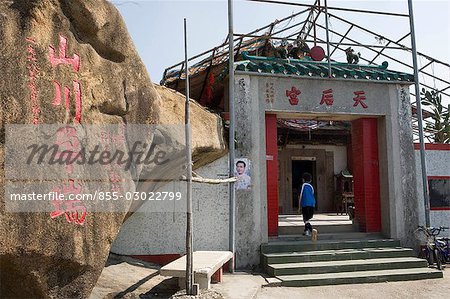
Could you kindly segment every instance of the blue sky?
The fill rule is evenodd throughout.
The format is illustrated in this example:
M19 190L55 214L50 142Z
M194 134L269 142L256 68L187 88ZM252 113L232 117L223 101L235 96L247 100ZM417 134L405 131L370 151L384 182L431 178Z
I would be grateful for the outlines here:
M227 0L195 1L115 0L113 0L123 17L137 49L150 74L152 81L159 83L165 68L184 60L183 37L183 18L187 18L188 26L189 57L218 45L223 42L228 32L227 13ZM450 1L413 1L417 44L418 50L430 56L448 63L450 59ZM299 7L239 1L234 1L234 19L235 33L245 33L304 9ZM383 16L371 16L363 14L340 12L333 12L338 15L372 30L393 38L400 38L409 31L409 23L408 18L387 18ZM328 6L406 13L408 12L407 0L389 1L338 1L328 0ZM447 71L441 72L438 68L431 70L436 74L449 80L450 75ZM370 58L373 54L364 49L358 49L363 57ZM344 31L337 22L331 22L330 27L339 31ZM306 4L312 4L314 0L296 1ZM338 41L339 37L331 35L331 40ZM402 68L391 64L390 68L397 69ZM345 55L337 58L345 62ZM427 62L419 61L419 65ZM429 80L427 84L434 85ZM411 57L404 57L405 61ZM404 43L409 46L409 41Z

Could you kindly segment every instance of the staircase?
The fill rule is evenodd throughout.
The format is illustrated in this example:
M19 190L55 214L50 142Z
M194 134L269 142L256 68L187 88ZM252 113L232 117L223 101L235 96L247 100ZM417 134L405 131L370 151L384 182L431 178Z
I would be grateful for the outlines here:
M261 245L261 263L268 274L277 278L278 283L284 286L310 286L397 281L439 278L443 278L443 273L435 269L428 268L425 260L414 257L415 253L412 249L402 248L398 240L388 239L383 239L374 235L359 233L344 233L338 234L334 233L329 235L319 235L320 240L314 243L304 237L293 237L279 238L271 242Z

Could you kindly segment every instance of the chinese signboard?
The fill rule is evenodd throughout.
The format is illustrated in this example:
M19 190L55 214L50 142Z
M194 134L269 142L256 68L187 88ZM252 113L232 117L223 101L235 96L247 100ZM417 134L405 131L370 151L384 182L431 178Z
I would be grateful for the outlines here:
M276 78L264 77L259 77L259 92L265 100L265 111L303 112L360 114L369 115L385 115L390 109L389 97L389 84L375 84L372 82L362 82L338 80L309 79Z

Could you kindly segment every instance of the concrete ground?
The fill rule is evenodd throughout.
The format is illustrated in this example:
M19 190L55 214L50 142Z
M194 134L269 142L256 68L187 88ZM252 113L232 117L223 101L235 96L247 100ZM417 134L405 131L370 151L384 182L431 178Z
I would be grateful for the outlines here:
M107 262L96 285L93 290L89 299L136 298L169 298L178 291L178 284L177 279L165 277L158 275L160 266L127 257L110 254Z
M442 298L447 297L450 292L450 267L444 271L444 278L440 279L434 279L413 281L376 283L328 286L295 288L287 287L264 287L260 290L255 298L259 299L280 298L288 299L289 298L302 298L327 299L331 298L335 299L368 298L386 299L397 298L401 299L406 298L410 299L413 298Z
M164 277L159 274L160 267L154 264L148 263L132 258L111 254L89 299L110 299L115 298L136 299L165 298L185 298L179 294L178 282L176 278ZM261 290L262 285L266 284L265 278L258 274L256 275L241 272L233 274L225 274L222 282L217 284L212 284L211 291L196 299L208 298L213 299L217 298L232 299L240 299L255 298L256 294Z
M209 293L197 298L226 299L258 299L281 298L285 299L294 298L331 298L335 299L344 298L381 298L385 299L394 298L446 298L450 292L450 266L445 271L443 279L436 279L416 281L378 283L296 288L286 287L267 287L267 282L261 275L238 272L234 274L225 273L221 283L212 285L212 289ZM159 276L159 266L134 259L115 255L111 255L106 266L103 270L100 278L89 299L112 298L138 299L159 298L171 298L174 294L176 298L189 298L178 296L177 279Z

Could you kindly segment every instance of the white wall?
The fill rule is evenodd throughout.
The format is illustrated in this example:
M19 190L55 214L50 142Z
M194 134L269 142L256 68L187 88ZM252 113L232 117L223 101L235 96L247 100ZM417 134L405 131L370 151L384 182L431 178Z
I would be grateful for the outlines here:
M149 208L144 205L123 224L118 236L112 246L111 251L118 254L129 255L181 254L185 252L185 241L186 219L185 213L162 212L149 212ZM214 185L193 183L193 188L194 245L194 250L228 250L229 214L229 207L228 184L222 184ZM228 177L228 157L226 156L196 170L196 173L205 178L221 178Z
M285 147L295 149L295 148L310 149L322 149L326 151L333 152L334 160L334 174L339 174L342 170L347 169L347 146L343 145L342 146L332 145L288 145Z
M450 176L450 150L426 150L426 154L425 156L427 168L427 176ZM420 225L425 225L425 218L423 198L421 168L420 155L420 151L416 149L415 153L416 163L417 183L418 191L417 189L419 209L419 221ZM430 220L431 226L445 226L450 227L450 210L435 210L430 212ZM444 236L450 237L450 230L440 234Z

